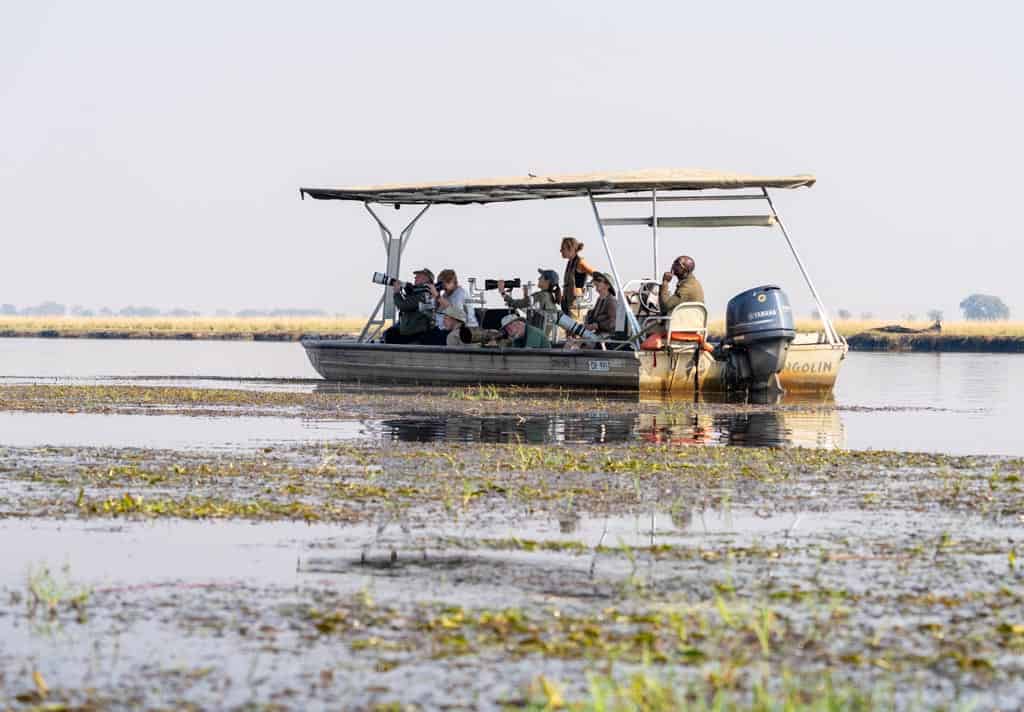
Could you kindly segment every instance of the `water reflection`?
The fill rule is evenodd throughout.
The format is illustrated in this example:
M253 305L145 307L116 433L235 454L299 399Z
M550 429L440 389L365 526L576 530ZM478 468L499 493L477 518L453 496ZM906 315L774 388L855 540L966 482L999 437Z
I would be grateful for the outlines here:
M430 442L439 441L540 444L557 442L580 443L607 443L640 442L676 445L796 446L830 448L845 447L845 433L839 413L834 410L793 411L772 409L752 411L695 412L675 414L626 414L590 413L576 414L475 416L471 415L411 416L381 420L376 426L383 438L403 442Z

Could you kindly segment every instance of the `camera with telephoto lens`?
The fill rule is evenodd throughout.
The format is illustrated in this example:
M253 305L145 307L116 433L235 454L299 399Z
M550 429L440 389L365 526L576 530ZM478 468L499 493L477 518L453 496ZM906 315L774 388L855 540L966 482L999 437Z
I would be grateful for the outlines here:
M521 278L515 278L513 279L508 279L504 280L505 286L507 288L513 289L521 287ZM502 280L492 279L485 279L485 290L494 290L498 288L498 282Z
M390 276L385 273L378 272L374 272L371 279L373 283L385 286L389 286L397 282L401 282L398 279Z
M593 332L585 328L586 327L565 314L561 314L557 322L558 326L565 330L570 337L585 339L596 339L597 335Z

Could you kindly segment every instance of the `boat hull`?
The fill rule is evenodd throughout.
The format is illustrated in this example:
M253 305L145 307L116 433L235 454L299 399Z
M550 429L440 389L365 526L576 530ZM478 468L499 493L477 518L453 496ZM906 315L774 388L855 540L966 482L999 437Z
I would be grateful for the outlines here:
M669 393L718 392L727 391L725 364L704 352L695 360L695 350L663 351L614 351L496 348L458 348L411 345L392 345L332 339L304 339L302 343L313 368L326 380L375 383L476 384L480 383L586 387L601 389L621 389ZM846 351L846 344L794 343L789 349L784 370L780 374L780 383L788 392L831 391Z

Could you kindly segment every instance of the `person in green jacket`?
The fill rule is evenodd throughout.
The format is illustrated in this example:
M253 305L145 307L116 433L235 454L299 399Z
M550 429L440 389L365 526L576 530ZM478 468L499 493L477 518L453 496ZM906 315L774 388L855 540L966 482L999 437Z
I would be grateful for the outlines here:
M704 292L701 284L693 275L695 268L695 263L693 259L685 254L676 258L673 263L671 272L666 272L663 277L660 289L659 300L662 314L669 315L675 307L684 302L697 302L704 303ZM670 284L673 276L678 280L674 293L670 293Z
M537 348L548 349L552 348L552 344L543 331L527 324L524 318L515 312L504 317L501 322L501 329L511 341L510 346L517 348Z
M434 326L434 303L430 296L428 285L434 284L434 276L431 270L424 268L414 271L414 283L408 284L395 280L391 285L394 303L399 313L398 324L384 331L384 342L390 344L413 344L422 343Z
M550 341L554 342L557 337L557 325L558 319L561 315L561 303L562 299L561 290L558 284L558 275L554 270L538 268L538 275L537 290L528 296L524 285L524 296L520 299L515 299L505 289L505 284L503 280L498 281L497 287L500 294L509 308L516 309L528 309L528 323L536 328L540 328L543 323L543 331Z

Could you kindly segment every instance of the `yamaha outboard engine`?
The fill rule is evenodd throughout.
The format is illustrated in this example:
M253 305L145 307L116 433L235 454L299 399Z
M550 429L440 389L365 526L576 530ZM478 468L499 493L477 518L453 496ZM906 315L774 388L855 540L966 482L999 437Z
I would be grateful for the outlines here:
M778 286L767 285L748 290L732 298L727 304L726 317L725 357L728 361L727 375L731 388L761 391L778 386L777 374L784 368L789 345L795 337L794 321L788 297Z

